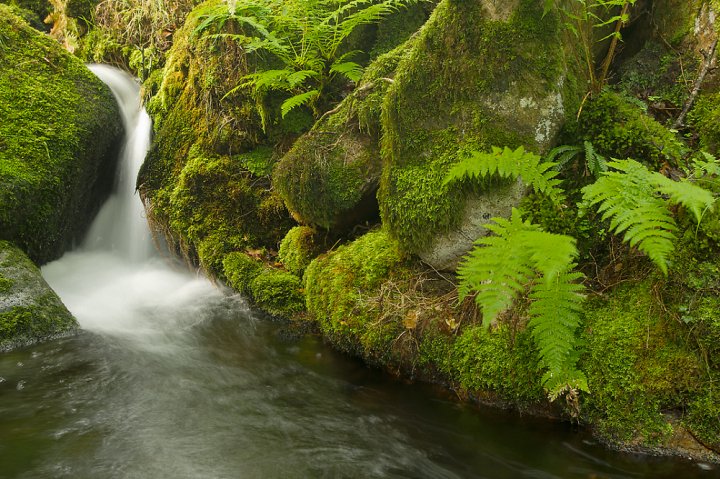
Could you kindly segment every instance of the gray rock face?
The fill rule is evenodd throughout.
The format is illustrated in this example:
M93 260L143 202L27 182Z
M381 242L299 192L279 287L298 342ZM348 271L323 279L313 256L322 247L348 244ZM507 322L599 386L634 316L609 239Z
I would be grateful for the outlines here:
M6 241L0 241L0 352L52 338L71 334L78 329L78 324L57 295L44 280L35 264L17 247Z
M465 212L458 228L444 235L436 237L431 247L419 253L420 258L426 263L440 271L452 271L456 270L462 256L472 249L474 241L486 235L490 232L484 225L490 223L492 218L499 217L510 217L513 207L518 205L524 194L525 188L520 180L510 185L496 188L481 196L471 198L467 200Z

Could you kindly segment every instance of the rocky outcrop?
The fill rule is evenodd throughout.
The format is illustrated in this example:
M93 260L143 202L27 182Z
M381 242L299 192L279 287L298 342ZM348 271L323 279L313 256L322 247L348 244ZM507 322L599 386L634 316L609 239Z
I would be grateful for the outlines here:
M542 2L521 0L496 8L497 1L463 2L447 0L440 3L420 33L411 51L401 61L384 106L383 125L383 172L379 197L382 220L406 251L420 254L435 267L443 268L456 263L459 256L470 248L472 239L450 257L445 253L448 233L452 238L479 235L483 231L472 225L481 225L491 209L477 206L483 195L459 187L446 187L442 184L449 167L468 151L489 150L491 146L525 147L537 151L545 151L551 146L566 117L576 113L586 87L582 72L563 37L561 22L553 13L543 16ZM519 195L510 190L504 200L494 199L493 203L504 203L497 211L507 211L518 202Z
M16 347L31 344L42 340L74 333L78 328L76 321L57 295L46 283L37 267L19 248L6 241L0 241L0 352Z
M117 105L109 89L77 59L68 54L53 40L30 27L4 5L0 5L0 237L14 242L36 263L43 263L57 258L84 234L99 206L112 188L116 160L123 133L123 129Z

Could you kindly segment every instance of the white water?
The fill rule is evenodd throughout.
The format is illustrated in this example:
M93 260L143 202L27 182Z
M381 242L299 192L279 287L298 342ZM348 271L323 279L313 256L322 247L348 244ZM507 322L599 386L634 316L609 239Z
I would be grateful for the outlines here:
M169 328L167 322L190 321L203 315L172 314L177 311L187 311L204 304L204 299L216 298L220 295L206 279L194 277L186 272L173 270L155 254L142 203L135 189L136 176L149 148L152 121L140 104L140 90L135 80L126 73L104 65L92 65L91 70L112 89L120 107L126 131L125 143L119 161L118 173L115 189L95 219L81 247L42 268L43 275L85 329L132 336L151 341Z

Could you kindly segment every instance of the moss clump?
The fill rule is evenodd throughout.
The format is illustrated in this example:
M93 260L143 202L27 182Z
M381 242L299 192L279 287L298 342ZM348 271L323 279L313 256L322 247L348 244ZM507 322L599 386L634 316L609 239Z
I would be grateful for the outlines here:
M31 28L12 13L8 7L0 4L0 111L4 112L0 128L0 238L14 241L36 262L43 263L58 257L76 240L81 238L102 201L111 189L119 144L122 137L122 127L117 105L109 89L78 60L67 53L53 40Z
M322 243L315 229L305 226L298 226L291 229L282 240L278 252L278 260L282 262L286 269L301 278L305 270L312 260L321 253Z
M273 315L285 318L289 318L305 310L305 300L302 282L300 278L290 273L280 270L265 268L250 282L250 288L253 299L260 308Z
M700 95L689 116L689 123L698 134L700 142L700 147L716 155L720 154L720 130L717 125L720 123L720 93Z
M676 166L686 150L672 132L653 119L643 110L642 103L610 91L605 91L586 103L581 114L578 127L583 138L591 142L600 154L614 158L633 158L658 170L665 162Z
M587 304L584 338L588 351L581 361L581 367L586 372L591 394L585 398L585 409L589 422L594 425L603 436L614 442L650 445L663 444L674 430L664 413L683 405L686 397L697 389L703 368L697 357L685 342L686 334L680 324L665 316L658 307L652 291L653 283L647 280L634 286L618 288L609 299L596 299Z
M0 241L0 352L22 345L28 344L73 332L77 329L77 323L58 297L43 279L37 267L19 248L6 241Z
M377 318L368 304L363 302L363 298L375 295L380 286L404 261L396 243L383 231L376 231L367 234L329 254L315 259L307 268L305 274L305 282L308 312L317 320L324 336L340 349L358 355L368 357L382 355L380 348L390 347L390 342L378 340Z
M534 150L548 148L567 113L575 111L585 87L579 80L581 70L565 52L560 23L553 13L543 16L542 3L529 0L520 0L517 5L499 8L494 14L481 2L461 2L446 0L440 3L418 35L410 52L400 61L394 83L389 90L383 109L383 172L379 195L382 220L406 251L418 252L430 246L435 236L455 228L463 215L467 193L459 186L450 188L441 186L448 168L469 150L487 150L493 145L516 147L523 145Z
M262 272L263 266L262 262L242 252L233 252L225 256L223 263L223 267L224 275L231 287L239 292L247 295L251 294L250 283Z

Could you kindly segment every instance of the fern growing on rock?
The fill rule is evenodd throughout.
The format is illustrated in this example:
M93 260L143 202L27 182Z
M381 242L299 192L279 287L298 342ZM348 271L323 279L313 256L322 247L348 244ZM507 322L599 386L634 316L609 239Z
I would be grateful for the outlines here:
M588 205L597 205L603 220L610 219L610 229L617 234L622 234L625 242L646 254L666 276L670 257L674 249L676 223L669 208L670 204L680 204L693 213L699 223L704 212L713 206L715 200L712 193L688 181L674 181L656 172L652 172L635 160L614 160L607 165L615 171L608 171L594 183L583 188L583 198Z
M518 210L514 208L510 219L494 218L494 223L486 226L496 235L480 238L476 243L476 247L468 254L458 270L460 282L459 292L461 300L475 291L475 300L482 310L484 325L488 326L522 294L529 288L532 302L529 309L531 333L539 352L539 366L546 370L542 382L552 401L562 394L588 390L586 376L576 367L577 357L575 350L577 343L576 331L580 323L580 312L583 286L579 282L583 275L573 271L577 251L574 238L545 232L539 226L523 221Z
M492 147L491 152L474 152L453 166L446 176L444 184L466 179L476 179L494 176L502 178L519 178L538 193L543 193L555 201L560 202L563 197L562 192L558 187L561 181L556 178L558 172L555 168L557 164L551 161L541 162L542 157L526 150L521 146L516 149Z

